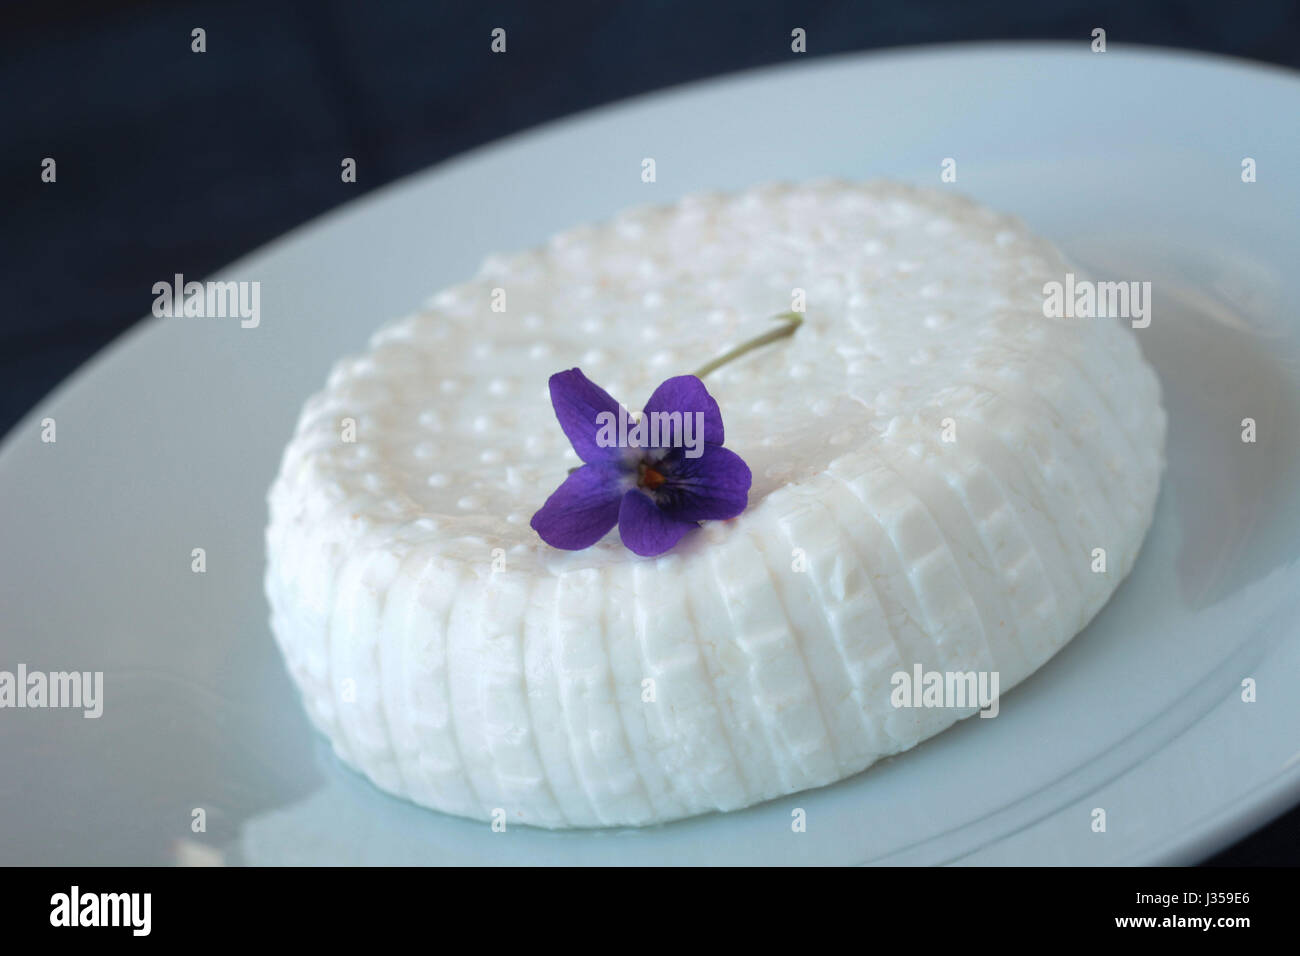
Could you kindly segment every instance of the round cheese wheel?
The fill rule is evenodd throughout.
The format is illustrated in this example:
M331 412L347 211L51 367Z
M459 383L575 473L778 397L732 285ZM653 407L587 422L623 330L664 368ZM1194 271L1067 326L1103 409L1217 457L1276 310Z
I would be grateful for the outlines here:
M381 328L365 353L338 362L324 390L307 401L271 492L266 581L273 631L310 716L341 758L386 790L447 813L548 827L640 825L743 806L841 779L933 735L982 706L960 687L1004 692L1032 673L1086 625L1131 568L1152 515L1163 466L1164 418L1157 381L1125 321L1045 316L1045 286L1078 271L1019 222L949 193L882 183L819 182L688 197L671 206L632 209L603 224L574 228L527 252L489 257L473 280L438 293L422 311ZM548 376L574 366L630 409L639 409L657 386L772 328L774 316L795 309L804 315L798 331L707 374L705 383L721 408L727 444L753 471L747 509L733 520L706 522L661 557L640 557L624 547L616 530L585 551L554 550L530 526L530 518L578 462L550 407ZM911 694L935 673L950 691L938 707Z

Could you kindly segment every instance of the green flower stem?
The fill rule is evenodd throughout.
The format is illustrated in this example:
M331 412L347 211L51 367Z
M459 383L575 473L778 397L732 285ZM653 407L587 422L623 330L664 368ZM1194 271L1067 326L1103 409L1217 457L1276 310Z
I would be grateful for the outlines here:
M781 321L782 325L741 344L707 363L693 373L696 377L701 378L729 362L763 346L793 335L804 319L796 312L786 312L773 317Z

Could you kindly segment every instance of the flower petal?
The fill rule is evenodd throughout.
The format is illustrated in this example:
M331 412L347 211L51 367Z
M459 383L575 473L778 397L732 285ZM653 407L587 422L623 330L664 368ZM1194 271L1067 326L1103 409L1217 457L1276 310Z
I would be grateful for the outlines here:
M688 458L682 449L675 449L659 466L665 481L654 491L659 506L667 515L680 520L722 520L736 516L745 509L752 480L751 471L739 455L718 445L706 444L700 458Z
M644 413L661 412L703 413L703 435L696 431L692 431L692 438L717 445L722 445L724 441L724 428L719 407L700 379L693 375L682 375L668 379L658 386L644 407Z
M667 515L642 491L634 489L627 492L622 498L618 519L620 537L624 545L637 554L643 556L655 556L669 550L689 531L697 527L694 522L678 520Z
M550 395L557 419L575 451L584 462L622 462L626 456L624 450L616 446L617 433L613 434L616 443L604 448L596 442L602 426L600 413L611 413L615 417L604 419L617 429L620 420L628 418L628 413L609 394L589 380L578 367L553 374L549 380Z
M560 549L581 550L597 542L609 532L619 520L620 502L625 486L625 475L617 467L599 464L586 464L573 471L532 517L530 525L547 544Z

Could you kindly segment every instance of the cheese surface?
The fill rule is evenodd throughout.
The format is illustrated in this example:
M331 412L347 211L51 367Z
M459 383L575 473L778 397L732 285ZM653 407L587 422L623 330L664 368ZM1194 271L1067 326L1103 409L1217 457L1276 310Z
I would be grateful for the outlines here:
M1019 222L951 194L884 183L821 182L697 196L560 233L538 249L488 259L473 280L438 293L422 311L381 328L364 354L342 360L305 406L269 497L267 589L273 631L309 714L342 759L388 791L451 814L549 827L640 825L740 807L841 779L941 731L975 707L894 707L893 676L903 671L997 673L1002 692L1028 676L1089 622L1132 566L1152 516L1163 467L1165 420L1157 381L1131 331L1115 319L1045 318L1044 285L1078 271ZM548 376L574 366L633 410L658 386L764 331L802 299L804 324L794 334L710 373L704 381L721 408L727 444L753 471L748 509L731 521L706 523L661 558L639 558L621 545L617 529L586 551L556 551L539 540L528 520L578 462L550 408Z

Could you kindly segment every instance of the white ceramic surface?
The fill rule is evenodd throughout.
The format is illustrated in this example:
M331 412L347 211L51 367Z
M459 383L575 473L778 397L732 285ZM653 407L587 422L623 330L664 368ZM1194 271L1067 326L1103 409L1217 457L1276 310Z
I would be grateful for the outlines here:
M104 715L95 721L66 710L0 710L0 863L852 863L1124 863L1196 861L1300 799L1300 569L1300 323L1291 307L1300 297L1300 77L1236 61L1111 44L1105 55L1079 44L935 47L793 63L635 99L523 134L390 186L300 229L212 277L262 282L261 327L220 319L146 319L39 404L0 447L0 669L105 671ZM957 159L958 190L1020 216L1100 277L1153 281L1154 316L1140 343L1162 377L1170 419L1169 466L1154 525L1136 570L1091 626L1037 674L1006 696L997 720L971 720L846 782L749 809L640 831L497 832L392 800L340 765L309 727L270 639L261 587L266 490L303 399L320 386L333 359L363 346L371 330L471 272L485 253L533 244L560 227L704 188L735 188L772 179L886 176L937 185L943 158ZM1258 420L1258 442L1239 441L1243 417ZM207 573L191 573L191 548L206 548ZM58 442L42 443L39 421L56 418ZM658 182L641 183L640 161L656 158ZM1241 182L1242 158L1257 160L1258 182ZM790 832L793 807L807 811L807 833ZM1241 702L1242 679L1256 679L1258 702ZM1107 810L1107 832L1092 832L1093 808ZM194 809L206 810L206 832L191 831Z

